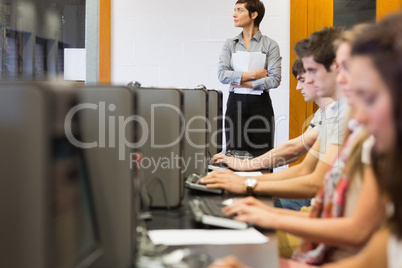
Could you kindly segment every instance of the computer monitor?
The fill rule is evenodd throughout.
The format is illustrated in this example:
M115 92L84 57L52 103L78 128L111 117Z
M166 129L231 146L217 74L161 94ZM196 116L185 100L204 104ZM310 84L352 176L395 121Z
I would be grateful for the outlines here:
M65 118L69 110L76 105L76 94L72 87L63 85L53 86L45 86L29 83L13 82L15 83L0 83L0 168L2 175L0 182L0 254L1 266L17 268L22 267L44 268L63 267L87 267L100 256L99 238L94 205L92 199L92 187L86 167L86 162L81 149L74 146L68 141L64 131ZM76 121L72 120L71 133L79 138L81 133Z
M206 90L199 88L195 89L183 89L184 103L185 130L184 141L183 160L185 160L184 175L187 179L191 174L195 173L202 176L206 175L208 170L208 164L207 160L208 156L208 133L210 129L210 126L208 122L208 95Z
M221 152L222 148L222 138L223 106L223 96L222 92L217 90L210 89L206 92L208 92L208 120L211 127L208 133L208 155L210 158L217 153Z
M137 104L137 119L136 123L137 133L136 147L138 152L142 154L142 160L140 164L140 168L145 180L145 186L148 192L151 207L167 208L179 206L184 195L184 183L182 171L184 157L183 159L182 154L184 130L183 105L183 96L182 91L174 88L151 88L133 87L132 89L136 96Z
M136 232L139 209L139 182L136 172L136 164L132 162L135 133L135 122L134 118L136 105L134 94L127 87L107 86L87 86L79 88L78 92L81 109L76 113L80 120L82 135L81 141L85 147L84 151L88 160L89 172L93 181L94 197L104 253L91 267L102 268L117 267L121 268L132 267L135 260L137 249Z

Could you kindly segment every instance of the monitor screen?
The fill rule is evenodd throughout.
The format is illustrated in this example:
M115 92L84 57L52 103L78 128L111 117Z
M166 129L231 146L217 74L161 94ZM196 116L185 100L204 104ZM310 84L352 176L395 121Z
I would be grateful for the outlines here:
M92 200L92 192L86 170L86 162L80 149L72 145L66 137L63 127L67 113L76 103L76 92L70 87L43 85L19 82L1 83L0 91L0 147L4 153L0 153L0 169L3 175L0 181L0 210L2 214L0 218L0 267L28 267L37 268L70 267L79 268L87 266L100 255L99 239ZM81 135L76 122L72 122L74 135Z
M70 132L79 140L82 132L79 126L77 116L73 117L70 122L66 120L68 112L78 104L76 89L71 87L57 87L52 85L51 90L49 108L51 122L49 140L50 155L49 160L49 190L50 210L49 217L50 239L52 239L52 263L57 267L79 267L86 266L93 261L93 257L99 253L99 235L92 194L91 182L83 149L72 144L69 139Z
M84 149L94 201L97 222L101 238L103 255L90 266L96 268L121 267L131 267L136 254L136 239L137 218L136 214L139 210L139 203L136 199L139 188L136 172L136 165L131 161L133 152L129 145L133 144L136 131L133 116L136 110L134 94L126 87L103 85L94 85L80 88L78 92L78 102L88 104L98 109L81 109L74 118L79 119L80 138L76 138L83 144L94 143L99 145Z
M51 197L53 200L51 210L51 223L55 248L53 249L56 263L56 267L74 267L94 251L98 245L98 235L95 220L94 209L92 201L91 192L84 158L81 150L71 145L67 138L53 138L52 145L51 188Z

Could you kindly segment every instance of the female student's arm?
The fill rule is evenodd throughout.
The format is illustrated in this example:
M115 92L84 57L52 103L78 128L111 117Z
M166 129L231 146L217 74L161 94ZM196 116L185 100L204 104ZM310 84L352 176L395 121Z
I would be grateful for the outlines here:
M224 209L226 214L238 214L236 219L241 221L250 222L265 228L272 228L296 235L312 241L322 242L334 246L344 246L361 247L367 242L371 235L379 226L382 220L384 211L381 199L379 194L373 172L371 166L365 166L363 186L357 203L351 217L330 218L326 219L322 218L312 218L296 217L293 215L280 215L274 211L264 210L256 206L242 204L238 205L234 204Z
M307 212L302 211L298 211L287 209L272 207L267 205L261 201L253 197L247 197L235 201L237 206L245 206L259 208L278 215L291 215L297 217L308 217L309 213ZM230 213L230 208L234 206L228 206L223 209L224 214Z
M390 234L389 229L383 229L375 233L363 251L356 255L352 257L333 263L323 266L323 268L349 268L351 267L356 268L379 267L388 267L387 258L387 244Z

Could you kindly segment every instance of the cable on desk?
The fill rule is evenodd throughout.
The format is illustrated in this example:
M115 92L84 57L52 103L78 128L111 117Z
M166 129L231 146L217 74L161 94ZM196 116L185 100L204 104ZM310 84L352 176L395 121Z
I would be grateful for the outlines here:
M143 170L140 165L142 157L142 152L137 152L133 155L133 159L136 163L138 172L139 180L140 185L137 184L135 180L135 174L133 180L133 184L132 184L134 188L133 192L135 197L139 193L141 204L142 212L139 216L140 219L151 219L152 215L150 209L152 202L152 198L148 192L147 188L151 183L155 181L159 183L161 187L165 203L168 210L170 211L170 206L168 200L166 189L161 179L156 177L146 182L145 181L145 175Z
M137 208L134 204L135 214L137 215L137 219L143 220L152 218L152 214L150 212L150 205L151 201L146 188L145 177L144 172L140 165L142 157L142 152L135 152L132 157L136 164L138 173L138 180L136 180L136 174L134 174L132 179L133 183L132 182L133 190L133 201L135 205L138 201L140 204ZM136 200L137 196L139 196L139 200Z
M157 177L154 177L145 184L145 188L146 187L153 182L156 181L160 184L162 191L164 199L167 208L170 212L170 206L168 202L167 194L166 189L161 179ZM147 193L149 198L151 199L151 205L152 203L152 197Z

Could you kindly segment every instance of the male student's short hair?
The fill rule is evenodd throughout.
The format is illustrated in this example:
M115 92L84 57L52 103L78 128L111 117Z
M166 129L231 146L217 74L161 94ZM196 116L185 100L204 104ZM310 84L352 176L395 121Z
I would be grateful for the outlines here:
M313 56L314 60L316 62L324 65L327 71L330 71L330 67L333 63L336 56L336 52L333 44L335 40L339 37L342 32L341 28L334 28L324 27L324 28L311 34L308 38L301 40L295 44L295 51L297 55L301 58Z
M302 58L297 57L294 62L292 68L292 72L293 76L297 79L297 76L304 74L306 72L304 68L303 63L301 59Z
M254 25L258 28L264 16L265 12L265 8L263 2L262 2L258 0L239 0L235 3L238 4L245 4L245 7L249 12L250 19L252 14L252 13L257 12L258 14L255 20L254 21Z

